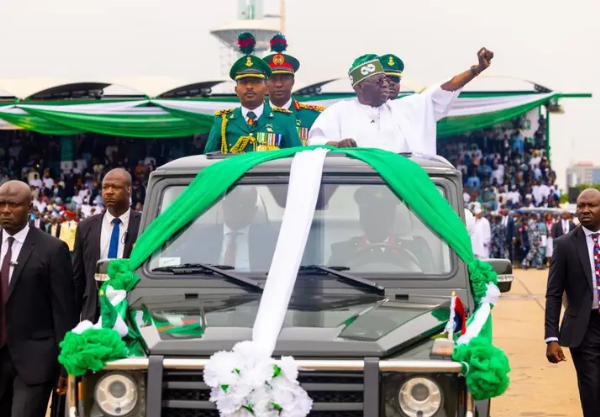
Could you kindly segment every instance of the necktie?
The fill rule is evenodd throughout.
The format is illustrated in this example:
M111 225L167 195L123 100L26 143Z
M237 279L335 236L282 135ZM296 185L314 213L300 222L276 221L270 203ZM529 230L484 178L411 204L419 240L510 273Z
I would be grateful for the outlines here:
M594 262L594 276L596 284L596 290L598 293L600 300L600 244L599 240L600 236L600 233L593 233L591 236L594 242L594 248L593 252Z
M12 236L7 239L8 243L8 247L7 252L3 260L0 268L1 290L2 309L0 313L0 347L4 346L6 342L5 321L5 311L6 303L8 296L9 286L10 264L12 257L12 246L15 239Z
M567 234L568 232L568 223L565 221L563 221L563 234Z
M236 240L240 233L232 232L227 234L228 238L229 238L224 257L224 262L223 260L224 265L231 266L235 267L236 253Z
M247 122L249 126L253 126L255 123L257 117L255 113L252 111L251 111L247 113L248 121L249 122Z
M108 254L108 258L113 259L118 257L118 249L120 233L120 227L121 221L118 217L112 220L113 228L111 236Z

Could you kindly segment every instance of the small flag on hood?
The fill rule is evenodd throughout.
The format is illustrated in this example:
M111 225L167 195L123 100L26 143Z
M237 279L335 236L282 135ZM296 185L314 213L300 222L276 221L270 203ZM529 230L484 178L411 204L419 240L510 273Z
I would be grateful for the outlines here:
M460 333L462 336L466 331L466 321L467 319L465 310L461 299L453 291L452 296L450 310L450 318L446 328L448 335L448 339L453 339L455 333Z

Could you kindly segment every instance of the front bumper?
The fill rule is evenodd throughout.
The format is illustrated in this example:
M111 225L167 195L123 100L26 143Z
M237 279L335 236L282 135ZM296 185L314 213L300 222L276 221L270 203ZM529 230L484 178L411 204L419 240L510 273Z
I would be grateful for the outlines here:
M456 378L461 372L461 365L455 362L442 360L381 360L377 358L365 358L361 360L297 360L300 370L299 381L308 392L314 402L310 417L377 417L385 415L382 411L382 377L390 373L438 375L445 378ZM209 401L209 389L203 382L202 372L209 359L166 358L159 356L151 356L147 358L130 358L108 363L104 371L142 371L147 373L145 417L218 417L218 413L213 403ZM84 395L75 378L69 378L68 404L70 417L84 417L79 396ZM467 398L459 416L473 417L472 400Z

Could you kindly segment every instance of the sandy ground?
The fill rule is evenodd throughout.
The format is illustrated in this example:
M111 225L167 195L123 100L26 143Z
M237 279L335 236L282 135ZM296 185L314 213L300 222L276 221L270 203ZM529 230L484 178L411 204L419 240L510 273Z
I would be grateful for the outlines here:
M544 319L545 291L547 279L547 271L529 271L515 270L516 278L510 293L504 294L499 304L494 310L494 328L495 344L505 350L510 360L512 370L509 390L501 397L492 401L491 416L496 417L537 417L556 416L581 417L581 413L575 372L568 350L564 351L568 360L558 365L549 364L545 357L544 329L543 325Z
M507 352L512 367L510 388L502 397L492 400L492 417L581 417L575 372L567 350L568 361L559 365L549 364L545 357L545 344L543 340L544 298L547 276L547 271L527 271L515 270L516 279L510 293L504 294L499 304L494 310L494 324L495 344Z

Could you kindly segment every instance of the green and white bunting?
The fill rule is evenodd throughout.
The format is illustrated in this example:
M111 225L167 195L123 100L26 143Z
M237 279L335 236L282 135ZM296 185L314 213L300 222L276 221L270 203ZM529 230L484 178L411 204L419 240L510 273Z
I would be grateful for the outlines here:
M214 112L226 108L237 108L240 102L230 98L216 97L200 99L177 99L94 101L82 104L71 104L67 102L59 102L51 105L38 102L23 102L0 106L0 129L18 128L51 135L69 135L89 132L110 135L145 138L165 138L184 137L199 134L208 133L214 122ZM550 93L512 94L508 92L504 94L478 95L462 94L451 109L447 117L438 122L437 134L439 138L467 132L491 126L510 120L542 105L555 98L559 93ZM299 98L301 102L327 107L342 99L348 98L348 95L323 95Z

